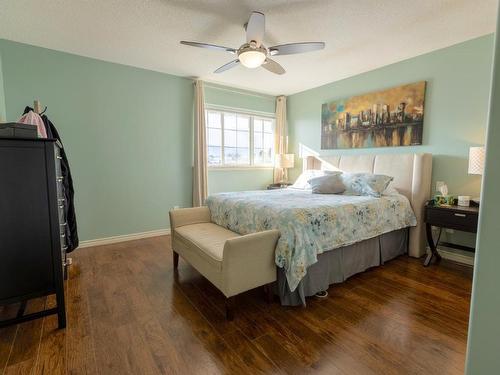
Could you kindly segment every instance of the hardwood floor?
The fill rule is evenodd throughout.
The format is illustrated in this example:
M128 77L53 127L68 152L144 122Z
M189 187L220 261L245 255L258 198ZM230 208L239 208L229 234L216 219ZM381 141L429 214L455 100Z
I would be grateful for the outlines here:
M420 260L401 257L383 266L353 277L346 282L331 287L327 299L309 298L307 307L283 307L277 302L267 305L260 290L249 292L239 297L234 321L228 323L224 317L224 297L184 261L180 260L178 278L173 271L169 237L165 236L118 244L78 250L72 254L73 261L66 287L68 325L66 330L57 330L57 317L53 316L0 330L0 368L4 374L295 374L311 373L338 374L462 374L464 367L472 270L468 268L445 263L427 268L422 267ZM53 298L35 300L27 305L32 311L55 302ZM15 305L0 310L0 319L16 313Z

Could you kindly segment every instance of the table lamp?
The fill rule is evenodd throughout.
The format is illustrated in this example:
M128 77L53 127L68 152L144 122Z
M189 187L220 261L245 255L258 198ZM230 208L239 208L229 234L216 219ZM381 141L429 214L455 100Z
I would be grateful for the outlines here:
M287 183L287 169L289 168L293 168L294 166L294 154L280 154L276 155L275 163L275 167L277 168L281 168L282 170L282 178L280 182L281 183Z
M478 147L470 147L469 154L468 173L472 175L482 175L484 170L485 150L484 146L480 146ZM478 204L480 203L480 197L471 199Z

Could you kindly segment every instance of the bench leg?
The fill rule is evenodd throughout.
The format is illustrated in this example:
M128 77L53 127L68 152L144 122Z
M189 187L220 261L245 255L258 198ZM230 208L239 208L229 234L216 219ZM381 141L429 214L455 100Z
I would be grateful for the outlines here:
M173 265L174 269L177 269L178 268L179 258L179 254L172 250L173 254Z
M235 298L237 297L233 296L231 297L226 298L225 304L226 314L226 318L228 321L232 321L234 318L234 314Z

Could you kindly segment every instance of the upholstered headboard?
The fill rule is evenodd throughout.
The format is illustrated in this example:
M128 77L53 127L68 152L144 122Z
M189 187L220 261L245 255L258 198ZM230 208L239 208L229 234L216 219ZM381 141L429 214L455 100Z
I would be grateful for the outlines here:
M341 170L347 172L364 172L389 175L394 178L393 183L395 188L402 194L406 196L409 200L417 218L417 226L410 229L409 250L409 255L415 257L419 257L425 254L425 233L423 220L424 206L425 202L429 199L431 190L432 158L432 154L391 154L369 155L323 156L309 156L305 158L303 166L304 170L309 169L332 170Z

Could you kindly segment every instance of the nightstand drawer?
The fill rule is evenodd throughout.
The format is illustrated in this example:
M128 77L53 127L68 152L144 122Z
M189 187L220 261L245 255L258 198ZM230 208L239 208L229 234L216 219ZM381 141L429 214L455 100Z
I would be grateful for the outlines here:
M447 228L470 232L477 232L477 227L478 217L477 213L444 209L432 208L428 208L425 212L425 222L429 223L429 224Z

